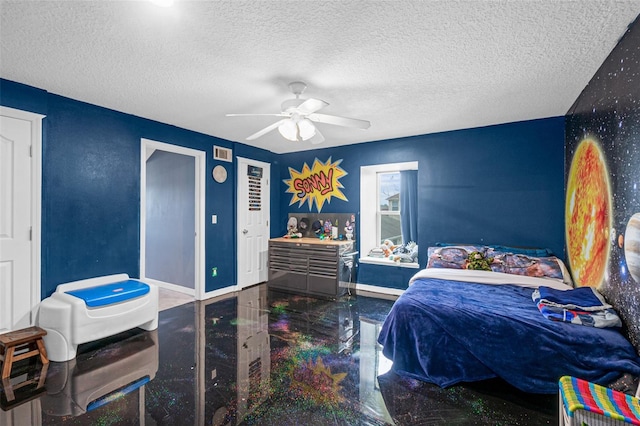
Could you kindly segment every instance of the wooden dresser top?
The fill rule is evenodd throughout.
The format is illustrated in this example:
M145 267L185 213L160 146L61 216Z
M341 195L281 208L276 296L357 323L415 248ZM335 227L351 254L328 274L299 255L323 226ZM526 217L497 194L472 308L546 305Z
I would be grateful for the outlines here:
M354 241L342 240L332 240L328 239L322 240L318 238L311 238L307 237L299 238L289 238L279 237L270 239L271 242L298 244L308 244L331 245L339 245L350 244Z

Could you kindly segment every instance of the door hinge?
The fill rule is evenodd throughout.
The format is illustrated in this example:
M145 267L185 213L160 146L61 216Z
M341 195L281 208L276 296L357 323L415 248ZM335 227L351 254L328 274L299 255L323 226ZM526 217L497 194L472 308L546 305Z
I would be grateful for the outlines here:
M268 228L269 224L269 220L266 220L266 225Z
M29 148L29 156L32 157L33 157L33 145L30 145Z
M30 227L29 232L29 241L32 241L32 227Z

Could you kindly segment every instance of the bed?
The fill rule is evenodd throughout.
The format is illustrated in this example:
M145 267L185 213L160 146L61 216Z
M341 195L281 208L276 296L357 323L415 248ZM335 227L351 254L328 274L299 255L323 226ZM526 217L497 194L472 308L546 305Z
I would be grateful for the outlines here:
M535 257L517 254L509 260L495 263L490 270L468 270L460 260L478 247L447 249L455 255L443 256L444 248L429 248L429 264L412 278L408 289L397 299L383 325L377 341L383 346L383 354L393 362L393 368L397 374L447 387L462 382L470 382L499 377L524 392L557 394L559 377L569 375L603 385L614 381L626 373L640 377L640 361L633 347L618 328L599 328L549 320L544 317L532 299L532 292L540 286L565 290L571 290L570 278L560 260L550 273L547 262L543 268ZM483 247L484 252L500 257L500 252ZM539 264L531 269L531 262Z

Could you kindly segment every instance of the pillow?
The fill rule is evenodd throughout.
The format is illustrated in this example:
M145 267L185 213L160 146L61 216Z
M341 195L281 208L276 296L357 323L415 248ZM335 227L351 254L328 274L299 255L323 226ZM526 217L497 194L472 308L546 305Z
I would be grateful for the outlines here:
M516 254L521 254L529 256L540 257L544 257L553 256L553 252L549 249L545 248L523 247L515 247L500 245L484 245L483 247L487 248L491 248L497 251ZM477 244L466 244L454 243L436 242L435 245L437 247L460 246L477 246Z
M463 246L430 247L428 249L428 257L427 268L438 268L461 269L465 269L469 253L474 252L478 252L484 254L485 250L484 246L461 245Z
M428 256L431 256L433 253L442 251L448 249L462 249L467 252L478 251L484 253L488 247L482 245L468 244L455 244L437 245L442 243L436 243L436 246L432 246L428 248Z
M569 273L562 260L552 255L540 256L534 256L518 253L498 251L496 247L511 249L513 248L505 246L489 246L437 243L437 246L428 247L428 255L427 268L466 269L469 253L478 252L486 258L493 258L493 262L489 265L492 271L510 274L561 280L569 286L574 286ZM549 253L548 249L526 249Z
M532 256L524 254L498 251L494 247L511 248L506 246L496 246L458 245L436 243L440 246L433 246L428 248L428 255L427 268L466 269L469 253L478 252L487 258L494 258L490 266L492 271L503 273L561 280L569 286L574 287L570 274L563 261L555 256ZM548 249L532 249L548 252Z
M510 274L534 277L559 279L564 281L564 273L559 263L559 259L554 256L540 257L529 256L521 254L505 253L489 250L494 258L494 264L491 269L497 272L502 272Z
M454 247L439 248L437 247L429 247L428 252L427 268L438 268L459 269L463 269L468 256L467 252L464 248Z

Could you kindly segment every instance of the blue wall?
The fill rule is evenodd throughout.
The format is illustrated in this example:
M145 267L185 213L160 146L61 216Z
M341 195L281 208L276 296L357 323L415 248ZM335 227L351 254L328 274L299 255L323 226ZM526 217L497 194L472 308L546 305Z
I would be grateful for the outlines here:
M418 188L419 215L418 224L419 263L423 268L426 263L426 248L436 242L460 242L543 247L549 248L560 257L564 256L564 117L528 121L376 142L287 154L280 156L280 175L279 191L282 195L280 207L279 234L285 234L287 213L309 212L308 204L289 206L291 194L286 193L287 186L281 180L289 178L289 167L300 171L305 161L310 167L316 157L324 163L331 156L333 161L342 159L340 166L349 174L340 179L347 202L334 198L331 203L323 206L322 213L359 212L360 166L409 161L419 161ZM361 264L358 279L360 283L406 289L408 278L417 270L366 264ZM364 230L357 228L357 236Z
M235 284L235 210L236 164L213 161L211 153L213 144L234 149L234 155L271 163L271 236L280 236L286 232L286 218L289 212L308 211L307 204L289 206L290 197L282 180L289 177L289 166L299 171L305 162L310 165L316 157L321 161L342 159L341 167L349 173L341 179L348 202L334 199L323 207L323 213L359 213L360 166L419 160L419 225L420 265L426 265L426 248L437 241L474 242L546 247L563 257L564 249L564 118L560 117L340 147L278 155L239 143L235 143L58 96L39 89L0 79L0 105L46 114L43 124L42 297L49 296L58 283L116 272L125 272L137 277L139 273L139 245L140 137L201 150L207 152L207 169L205 218L218 214L218 225L206 221L206 271L218 266L218 277L206 277L206 290L210 291ZM361 264L358 282L403 289L414 270ZM221 185L208 177L215 164L225 164L230 178Z
M275 155L267 151L235 143L55 95L39 89L0 79L0 105L45 114L43 126L42 249L42 297L50 295L60 283L95 276L122 272L139 277L140 165L140 139L145 138L205 151L207 172L205 218L218 214L218 224L214 225L205 219L206 232L205 241L206 260L205 271L210 271L212 266L218 266L218 277L206 276L206 292L236 284L235 257L235 164L213 161L211 148L216 145L234 149L234 154L272 163ZM209 176L216 164L224 164L229 173L229 179L223 184L215 183Z

